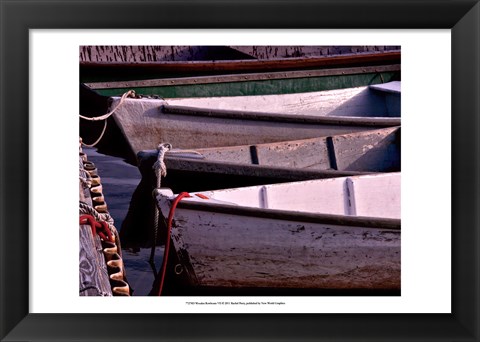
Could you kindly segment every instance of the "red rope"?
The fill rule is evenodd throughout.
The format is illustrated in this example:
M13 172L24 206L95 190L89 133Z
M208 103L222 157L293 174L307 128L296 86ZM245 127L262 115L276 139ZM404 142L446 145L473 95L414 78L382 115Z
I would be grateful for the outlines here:
M115 238L110 230L107 222L103 221L96 221L96 220L92 215L88 215L84 214L86 215L81 215L80 218L79 223L82 224L89 224L91 227L92 232L93 236L94 236L98 234L101 239L105 241L115 241Z
M165 244L165 248L162 266L160 273L161 276L159 284L158 294L156 295L161 296L162 293L165 277L170 245L171 228L174 214L177 206L180 201L181 200L186 197L191 197L189 193L185 192L181 192L173 201L169 213L167 224L167 235Z

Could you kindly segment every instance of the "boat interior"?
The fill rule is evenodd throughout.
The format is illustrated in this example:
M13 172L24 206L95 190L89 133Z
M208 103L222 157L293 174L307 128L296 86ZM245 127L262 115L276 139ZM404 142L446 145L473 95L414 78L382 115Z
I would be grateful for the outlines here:
M195 201L225 204L235 206L276 210L282 210L326 214L371 217L400 219L400 172L377 175L356 176L306 181L238 188L192 193L192 198L185 198L185 201Z
M401 108L401 81L393 81L380 85L374 85L361 87L312 92L275 95L236 96L165 99L169 106L181 106L224 110L262 112L303 115L323 116L384 117L400 117Z

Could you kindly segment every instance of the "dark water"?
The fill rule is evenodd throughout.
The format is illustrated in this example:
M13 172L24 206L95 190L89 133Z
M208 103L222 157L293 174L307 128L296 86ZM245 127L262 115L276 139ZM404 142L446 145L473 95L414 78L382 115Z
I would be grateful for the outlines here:
M119 232L123 222L127 214L132 195L141 179L140 173L137 167L130 165L121 158L100 153L96 148L88 148L84 147L83 150L86 154L88 160L94 163L97 168L100 177L103 190L103 194L110 214L114 220L115 226ZM141 248L140 250L122 249L122 254L129 284L134 291L133 295L138 296L147 295L151 289L154 278L154 273L148 261L150 256L151 248ZM156 247L155 258L155 263L158 269L161 265L164 250L163 247Z

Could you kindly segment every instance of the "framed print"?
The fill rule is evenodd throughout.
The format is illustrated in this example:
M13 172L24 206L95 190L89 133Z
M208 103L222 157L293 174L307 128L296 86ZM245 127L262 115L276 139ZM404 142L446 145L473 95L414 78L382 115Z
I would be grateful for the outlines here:
M476 1L447 2L347 1L266 1L262 2L162 1L129 2L125 1L0 1L1 7L1 145L1 239L0 334L2 341L37 340L246 340L424 340L453 340L478 341L479 310L478 217L479 172L480 58L480 4ZM362 45L401 45L404 92L402 111L407 119L402 140L402 190L402 225L407 222L406 234L402 236L402 291L394 296L306 297L294 298L274 297L269 305L246 309L192 305L198 299L180 298L78 298L78 245L70 245L70 219L76 209L69 206L69 191L79 191L66 175L75 161L70 147L79 148L76 140L78 112L78 47L88 45L154 45L148 42L160 42L166 45L192 45L209 41L210 37L220 44L254 42L260 45L347 45L350 41ZM409 161L404 170L403 157Z

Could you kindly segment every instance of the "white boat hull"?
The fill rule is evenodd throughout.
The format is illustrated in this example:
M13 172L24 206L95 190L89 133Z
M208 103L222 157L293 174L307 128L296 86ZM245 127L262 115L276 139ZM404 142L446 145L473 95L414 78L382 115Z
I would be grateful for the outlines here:
M171 239L176 253L178 278L194 287L291 289L296 288L330 290L400 290L401 270L400 173L389 174L341 178L258 186L198 193L181 201L174 214ZM164 216L168 215L173 194L167 190L161 190L157 197L158 205Z

